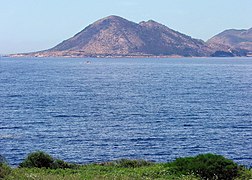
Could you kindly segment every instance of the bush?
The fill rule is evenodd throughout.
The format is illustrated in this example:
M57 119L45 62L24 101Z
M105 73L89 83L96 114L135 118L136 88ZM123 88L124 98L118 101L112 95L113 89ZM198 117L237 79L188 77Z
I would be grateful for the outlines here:
M23 167L27 168L31 168L35 167L38 168L51 168L53 164L54 160L51 156L41 151L36 151L38 152L30 153L28 156L19 166L23 168Z
M209 154L205 154L203 155L199 155L195 157L181 158L176 159L175 161L171 163L172 168L176 171L180 172L184 174L194 174L201 177L202 179L206 179L213 180L218 179L227 180L231 180L238 176L239 171L240 167L237 164L230 160L225 158L225 157L219 155Z
M39 151L29 154L27 158L21 163L20 163L19 167L24 168L41 168L58 169L65 169L70 168L72 169L77 167L77 165L71 164L64 161L63 160L55 159L48 154L45 153L41 151Z

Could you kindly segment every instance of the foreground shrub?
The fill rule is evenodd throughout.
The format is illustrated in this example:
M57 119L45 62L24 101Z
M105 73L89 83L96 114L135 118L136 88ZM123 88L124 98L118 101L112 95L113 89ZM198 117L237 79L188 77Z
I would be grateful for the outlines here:
M29 154L27 158L21 163L20 163L19 167L24 168L41 168L58 169L62 169L73 168L77 167L77 165L71 164L64 161L63 160L55 159L48 154L45 153L41 151L39 151Z
M225 157L219 155L209 154L205 154L203 155L199 155L195 157L181 158L176 159L172 164L171 162L171 164L175 171L180 172L184 174L194 174L201 177L203 179L215 180L216 179L227 180L231 180L238 176L239 170L240 167L237 164L230 160L225 158Z
M54 159L49 155L41 151L36 151L38 152L30 153L28 156L19 166L21 167L30 168L36 167L37 168L51 168L54 161Z

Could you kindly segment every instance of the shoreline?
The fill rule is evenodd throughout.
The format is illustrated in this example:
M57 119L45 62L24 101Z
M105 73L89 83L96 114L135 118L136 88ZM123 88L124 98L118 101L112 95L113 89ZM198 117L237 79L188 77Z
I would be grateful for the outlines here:
M0 57L3 58L65 58L63 59L77 58L90 59L88 58L99 59L111 59L116 58L121 59L125 58L126 59L138 59L136 58L143 59L152 59L150 58L157 59L164 59L168 58L172 59L176 59L189 58L187 59L195 58L199 59L212 58L228 58L226 59L235 58L252 58L252 56L236 56L232 57L224 56L215 57L209 56L181 56L177 55L161 56L152 56L148 55L144 56L38 56L22 55L18 55L14 54L16 55L5 55Z

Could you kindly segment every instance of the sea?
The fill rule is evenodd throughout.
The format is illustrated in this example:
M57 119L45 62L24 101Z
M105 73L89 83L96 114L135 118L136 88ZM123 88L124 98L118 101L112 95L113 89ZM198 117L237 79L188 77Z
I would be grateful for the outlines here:
M168 162L180 157L194 156L199 154L210 153L222 155L240 164L247 166L252 166L252 58L102 58L98 59L86 58L11 58L1 57L0 62L0 154L6 158L10 165L16 166L26 158L29 153L40 150L50 154L54 157L73 163L84 164L96 162L105 162L123 158L132 159L143 159L158 162Z

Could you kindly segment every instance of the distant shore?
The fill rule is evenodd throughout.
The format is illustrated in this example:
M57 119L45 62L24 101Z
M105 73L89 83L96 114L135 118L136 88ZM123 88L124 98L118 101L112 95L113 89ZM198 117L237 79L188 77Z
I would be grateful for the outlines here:
M32 55L28 54L12 54L8 55L5 55L1 57L19 58L26 58L24 57L31 58L69 58L98 58L96 59L103 58L141 58L230 58L241 57L245 58L248 57L248 58L252 57L252 55L242 56L235 56L231 57L227 56L189 56L171 55L156 55L158 56L152 55L95 55L85 56L69 55L55 56L57 55L48 56L36 54Z

